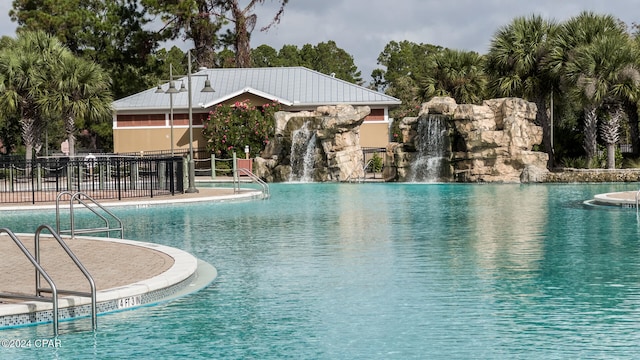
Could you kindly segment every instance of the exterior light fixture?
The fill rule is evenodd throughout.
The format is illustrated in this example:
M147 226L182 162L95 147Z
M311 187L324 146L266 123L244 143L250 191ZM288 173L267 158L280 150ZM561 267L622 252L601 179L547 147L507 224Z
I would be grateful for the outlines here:
M191 74L191 52L188 50L188 60L187 83L186 90L183 79L180 90L176 89L175 83L173 80L172 68L170 68L170 85L168 91L162 91L160 84L155 93L163 92L171 95L182 92L187 91L188 103L188 113L189 147L188 176L188 189L184 191L187 193L197 193L198 191L195 185L195 166L193 150L193 124L192 101L192 97L191 76L206 76L207 78L205 85L201 92L216 92L211 86L211 84L207 74ZM173 108L172 95L170 99L171 123L171 139L172 157L173 155ZM175 75L179 77L184 75Z
M215 92L215 90L211 87L211 83L209 79L207 74L207 79L205 81L205 85L201 92Z
M175 83L174 81L170 81L170 84L169 89L165 92L171 94L179 93L181 91L176 88Z

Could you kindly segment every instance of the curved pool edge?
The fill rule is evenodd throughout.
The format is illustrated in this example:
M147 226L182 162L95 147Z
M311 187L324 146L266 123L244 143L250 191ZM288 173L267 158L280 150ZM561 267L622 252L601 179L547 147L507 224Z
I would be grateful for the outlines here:
M98 316L110 313L150 306L170 301L198 292L211 284L217 278L217 271L214 266L182 250L164 245L129 240L83 237L84 240L107 241L144 247L157 251L161 251L174 259L174 263L169 269L158 275L126 285L102 290L96 292L96 307ZM44 324L53 322L53 306L51 302L26 301L17 303L0 304L0 330L12 328ZM69 321L91 316L91 299L86 297L72 296L59 297L58 306L58 318L60 322Z
M216 193L215 188L200 188L200 192L189 196L183 195L185 194L172 197L144 198L135 198L124 200L108 200L100 201L100 205L104 207L115 208L144 208L154 206L183 205L202 203L216 203L239 202L262 200L264 199L263 192L254 189L242 188L240 193L224 194L220 194ZM56 205L52 203L20 204L8 203L10 204L0 204L0 212L4 211L17 212L40 210L56 210ZM69 202L65 202L59 205L59 209L69 209Z
M636 197L637 191L626 191L622 192L616 192L597 194L591 199L586 201L591 205L610 206L614 206L626 208L636 208Z

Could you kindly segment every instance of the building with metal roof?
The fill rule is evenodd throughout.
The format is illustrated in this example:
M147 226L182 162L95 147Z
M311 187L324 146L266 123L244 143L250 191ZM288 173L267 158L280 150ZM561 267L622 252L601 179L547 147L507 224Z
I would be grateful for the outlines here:
M168 150L188 147L188 111L191 104L194 147L204 148L204 140L201 135L203 121L213 106L247 100L257 106L272 102L279 102L286 111L315 110L318 106L344 104L359 106L368 106L372 109L361 128L361 147L384 147L388 142L390 118L389 109L400 104L400 100L382 93L315 71L302 67L278 67L276 68L236 68L202 69L191 75L191 102L189 100L188 91L180 91L172 94L168 93L170 82L118 100L113 103L114 114L113 121L114 151L118 153L129 152ZM189 81L185 75L174 79L175 88L188 89ZM205 85L209 85L216 91L212 92L201 92Z

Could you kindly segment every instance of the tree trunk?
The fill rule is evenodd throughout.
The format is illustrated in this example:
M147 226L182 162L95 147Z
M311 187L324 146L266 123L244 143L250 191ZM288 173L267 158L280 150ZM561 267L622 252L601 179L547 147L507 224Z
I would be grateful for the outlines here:
M237 2L234 1L232 11L235 22L235 30L236 66L238 68L247 68L251 67L250 32L255 24L255 20L253 17L247 18L245 12L239 8Z
M219 28L218 24L212 23L209 16L209 8L206 0L198 0L198 9L200 16L191 19L188 25L187 32L187 37L190 37L194 41L195 56L197 67L204 66L202 67L214 68L216 63L216 54L215 49L217 40L216 33Z
M607 169L615 169L615 155L616 145L614 142L613 144L609 143L606 145L607 155L607 166L606 164Z
M625 101L623 105L626 114L628 119L629 125L633 156L636 157L640 155L640 134L639 127L638 108L637 103L630 101Z
M74 157L76 153L75 152L75 136L72 134L67 134L67 138L69 146L69 157Z
M35 119L28 117L20 120L22 136L25 147L25 158L29 163L33 158L33 153L34 147L36 143L35 126Z
M591 167L591 164L597 153L597 125L596 106L589 106L584 108L584 138L583 145L586 155L588 166Z
M75 149L75 135L74 137L75 129L75 120L73 116L68 115L65 122L65 132L67 137L69 148L69 157L73 158L76 154Z
M607 169L615 169L615 157L616 145L619 141L620 136L620 124L623 114L622 109L618 106L613 107L609 107L609 116L608 120L601 123L601 139L606 143L607 155Z

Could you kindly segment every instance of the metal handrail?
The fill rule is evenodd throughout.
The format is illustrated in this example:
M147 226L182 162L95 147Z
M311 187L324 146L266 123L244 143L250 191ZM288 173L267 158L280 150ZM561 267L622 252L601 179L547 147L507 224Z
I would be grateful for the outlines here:
M57 291L57 294L64 294L87 297L91 297L91 307L92 327L94 331L97 329L97 313L96 290L96 286L94 280L88 271L58 234L49 225L43 224L38 227L34 237L35 259L38 264L40 264L40 235L43 230L48 230L53 237L67 254L77 267L83 274L88 281L90 286L90 292L84 292L68 290L62 290L53 288L47 289L41 287L41 279L37 270L36 273L36 296L40 296L42 292L52 292Z
M0 293L0 297L7 298L41 301L53 302L53 326L54 336L58 336L58 291L53 280L42 267L39 263L10 229L4 228L0 228L0 233L6 233L14 242L31 263L36 270L36 276L39 280L39 274L49 283L51 296L51 299L39 296L38 283L36 283L36 295L32 296L4 293Z
M637 193L636 191L635 202L636 212L638 213L640 210L639 211L640 199L640 191L639 189Z
M123 224L121 220L111 212L84 192L78 192L72 193L68 191L64 191L59 193L56 198L56 229L57 233L61 233L70 234L73 239L76 234L82 234L99 233L106 232L108 236L113 231L120 231L120 239L124 238ZM82 229L78 230L75 228L74 207L74 201L76 201L92 212L101 219L105 223L105 227ZM60 199L65 195L70 195L69 205L70 215L70 230L60 230ZM119 227L111 227L109 223L109 219L96 211L95 208L96 206L107 214L118 223ZM90 204L86 203L80 196L83 196L92 203Z
M269 185L249 170L245 168L236 168L234 176L234 193L239 193L240 187L239 174L241 173L247 176L255 183L261 186L263 195L263 199L267 199L270 198L270 192Z

